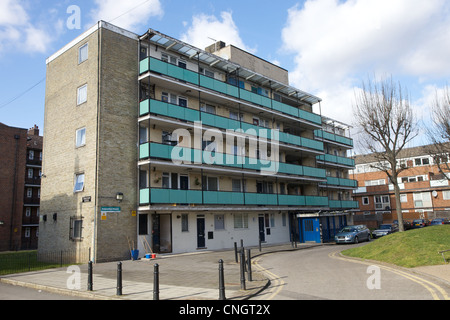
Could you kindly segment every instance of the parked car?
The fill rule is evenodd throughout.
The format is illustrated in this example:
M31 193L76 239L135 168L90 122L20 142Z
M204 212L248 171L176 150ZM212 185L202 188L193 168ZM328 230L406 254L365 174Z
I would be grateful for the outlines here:
M407 220L403 220L403 222L404 230L408 230L412 228L412 222ZM398 220L394 220L393 223L398 225Z
M450 221L448 219L442 218L437 218L435 219L434 219L430 222L430 226L435 225L437 225L450 224Z
M428 221L430 220L424 219L415 219L412 224L412 228L420 228L428 226L430 222Z
M372 234L374 238L378 238L386 235L391 234L398 231L398 225L393 223L389 224L381 224L379 228L372 232Z
M341 229L339 233L335 235L335 241L337 244L342 243L359 243L359 242L364 240L366 241L370 241L371 237L371 233L369 229L364 225L357 225L353 226L347 226L342 229Z

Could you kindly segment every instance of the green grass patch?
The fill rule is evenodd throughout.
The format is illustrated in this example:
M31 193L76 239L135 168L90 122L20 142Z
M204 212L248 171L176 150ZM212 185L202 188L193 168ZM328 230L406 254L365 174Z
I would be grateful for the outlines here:
M399 266L411 268L420 266L439 265L444 263L442 255L437 252L450 249L450 225L443 225L439 226L431 226L419 229L415 229L400 233L400 232L385 236L366 245L359 247L346 250L341 253L346 256L379 261L394 264ZM446 259L449 260L450 253L447 253Z
M58 268L64 265L58 254L47 255L39 257L36 251L20 251L16 252L6 252L0 253L0 275L2 275L25 272L41 270L53 268Z

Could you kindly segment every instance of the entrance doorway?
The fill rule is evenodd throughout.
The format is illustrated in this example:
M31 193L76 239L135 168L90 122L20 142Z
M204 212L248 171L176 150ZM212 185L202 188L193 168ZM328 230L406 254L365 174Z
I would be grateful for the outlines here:
M266 241L265 236L265 219L264 215L260 215L258 216L259 234L259 239L261 242L265 242Z
M152 235L153 251L157 253L172 253L172 223L170 214L153 214L152 217Z
M203 215L198 215L197 218L197 248L204 248L206 247L205 234L205 216Z
M299 221L299 230L301 230L300 235L300 239L299 239L301 243L310 242L312 242L321 243L320 226L320 222L319 218L300 218Z

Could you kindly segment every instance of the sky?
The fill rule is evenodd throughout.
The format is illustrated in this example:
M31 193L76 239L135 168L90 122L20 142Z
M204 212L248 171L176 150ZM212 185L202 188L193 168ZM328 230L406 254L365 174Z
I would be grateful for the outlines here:
M149 27L203 49L218 40L237 46L288 70L290 85L320 97L323 101L314 110L326 116L353 126L352 113L356 92L368 78L384 79L390 77L407 89L417 118L420 122L427 123L433 98L450 83L450 0L284 0L280 1L260 0L197 0L193 1L179 0L0 0L0 122L13 127L30 128L35 124L44 129L46 59L97 22L103 20L138 34L144 34ZM413 142L416 146L426 144L426 139L421 136Z

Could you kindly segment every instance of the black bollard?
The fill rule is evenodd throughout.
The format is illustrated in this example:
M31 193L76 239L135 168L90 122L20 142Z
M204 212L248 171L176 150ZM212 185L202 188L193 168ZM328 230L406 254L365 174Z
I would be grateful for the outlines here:
M247 267L248 277L248 281L252 281L252 277L251 260L251 249L247 249Z
M263 251L262 250L262 246L261 248L262 242L260 237L259 239L259 252Z
M88 291L93 291L93 262L91 261L89 261L88 266Z
M156 264L154 266L154 275L153 292L153 300L159 300L159 266L160 265Z
M238 264L238 253L237 246L237 242L234 242L235 257L236 264L237 262Z
M226 300L225 293L225 289L224 274L223 259L219 260L219 300Z
M246 290L245 277L245 255L244 250L241 250L240 255L240 280L241 288L242 290Z
M122 264L120 261L117 265L117 287L116 294L117 296L121 296L122 294Z

